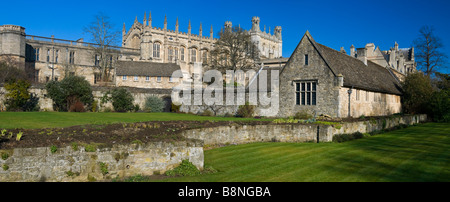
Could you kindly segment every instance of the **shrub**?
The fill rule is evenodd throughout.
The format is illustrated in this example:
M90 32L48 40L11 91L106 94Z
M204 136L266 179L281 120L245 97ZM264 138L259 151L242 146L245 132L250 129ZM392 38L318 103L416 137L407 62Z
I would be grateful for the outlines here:
M23 105L24 107L30 98L30 94L28 90L31 86L30 82L26 80L20 79L19 80L11 79L4 86L5 90L7 91L5 95L6 100L5 103L7 111L22 111L23 109Z
M200 172L195 165L194 165L187 159L181 161L183 162L177 167L172 170L166 171L165 175L166 174L168 176L195 176L200 174Z
M123 88L115 88L112 92L111 94L112 104L114 108L115 111L120 112L124 112L132 110L134 107L133 103L134 99L130 92L127 89Z
M444 89L437 92L434 92L430 102L429 104L431 109L431 114L433 119L438 122L450 122L450 90Z
M46 88L48 95L53 101L55 107L57 111L68 111L74 105L79 101L91 107L92 102L94 101L91 87L88 81L84 77L76 76L67 76L63 80L59 81L51 81L46 84Z
M353 140L356 139L360 139L364 137L364 136L365 135L360 132L356 132L352 134L342 134L334 135L332 139L333 142L337 142L340 143Z
M96 100L95 99L92 103L91 111L93 112L97 112L98 110L98 101Z
M164 109L165 105L165 101L162 99L156 96L148 96L145 101L145 105L144 110L148 112L162 112Z
M429 103L433 90L430 78L422 73L418 72L419 73L412 73L407 75L402 83L403 94L402 101L402 107L404 108L404 112L413 114L424 113L428 112Z
M80 101L77 101L76 103L70 106L69 112L85 112L84 104Z
M248 101L247 103L246 101L245 105L240 105L237 111L236 116L239 117L248 118L253 117L254 112L255 110L255 106L253 105L249 105Z

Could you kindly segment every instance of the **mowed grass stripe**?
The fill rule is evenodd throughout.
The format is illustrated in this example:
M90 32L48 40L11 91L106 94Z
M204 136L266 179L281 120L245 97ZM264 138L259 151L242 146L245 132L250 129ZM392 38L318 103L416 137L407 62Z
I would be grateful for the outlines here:
M186 178L171 178L164 181L254 181L279 181L283 182L294 181L412 181L450 181L450 142L448 130L450 124L427 123L420 125L344 143L256 143L226 147L205 151L205 165L218 169L218 173Z

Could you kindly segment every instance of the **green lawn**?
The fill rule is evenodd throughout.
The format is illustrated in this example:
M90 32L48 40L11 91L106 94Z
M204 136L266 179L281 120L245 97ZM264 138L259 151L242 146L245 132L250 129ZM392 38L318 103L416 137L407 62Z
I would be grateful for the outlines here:
M207 174L195 177L183 177L166 179L163 181L184 181L219 182L240 181L263 182L267 181L286 182L294 181L298 182L309 181L330 182L365 181L374 182L397 181L450 181L450 124L432 123L428 123L420 125L343 143L257 143L223 147L205 151L205 165L213 167L220 172L212 174Z
M121 122L132 122L155 121L189 120L200 121L214 120L215 121L237 121L260 120L269 120L267 119L237 118L235 117L217 117L199 116L190 114L170 113L96 113L88 112L84 113L66 112L0 112L0 129L23 128L44 128L63 127L88 124L105 124Z

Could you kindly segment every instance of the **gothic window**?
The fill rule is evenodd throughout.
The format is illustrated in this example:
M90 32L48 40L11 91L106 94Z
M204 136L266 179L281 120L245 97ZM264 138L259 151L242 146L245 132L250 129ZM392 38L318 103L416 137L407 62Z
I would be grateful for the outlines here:
M140 40L138 36L136 35L134 35L131 40L131 48L133 48L138 49L140 46Z
M127 76L125 75L123 75L122 80L127 80Z
M59 50L56 50L55 53L55 63L58 63Z
M40 48L36 48L35 51L35 60L38 61L39 61L39 58Z
M207 50L203 50L202 56L202 60L203 64L207 64L208 62L208 51Z
M160 58L160 44L158 43L154 43L153 46L153 57L156 58Z
M47 56L46 61L49 62L50 62L50 49L47 49Z
M305 54L304 57L304 65L308 65L309 63L309 61L308 54Z
M316 96L317 82L315 81L308 81L306 82L299 82L295 83L296 103L296 105L316 105Z
M96 54L94 60L94 66L99 66L99 60L100 62L99 55Z
M169 47L168 50L168 61L170 62L174 61L174 51L172 47Z
M150 81L150 76L146 76L146 81Z
M185 48L183 47L181 47L180 52L180 57L181 61L185 61Z
M157 82L161 82L161 76L158 76L157 78Z
M177 61L179 59L178 56L178 48L174 48L175 61Z
M190 51L191 58L191 62L196 62L197 54L197 49L193 48L191 48Z
M69 64L74 64L75 56L75 52L74 51L70 51L69 56Z

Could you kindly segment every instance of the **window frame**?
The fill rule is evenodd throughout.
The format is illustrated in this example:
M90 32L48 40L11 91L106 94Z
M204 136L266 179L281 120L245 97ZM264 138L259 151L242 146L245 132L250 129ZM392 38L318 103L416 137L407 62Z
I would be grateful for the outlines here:
M294 81L295 100L295 104L299 106L316 106L317 104L317 91L318 81L316 80L303 80L299 81Z

